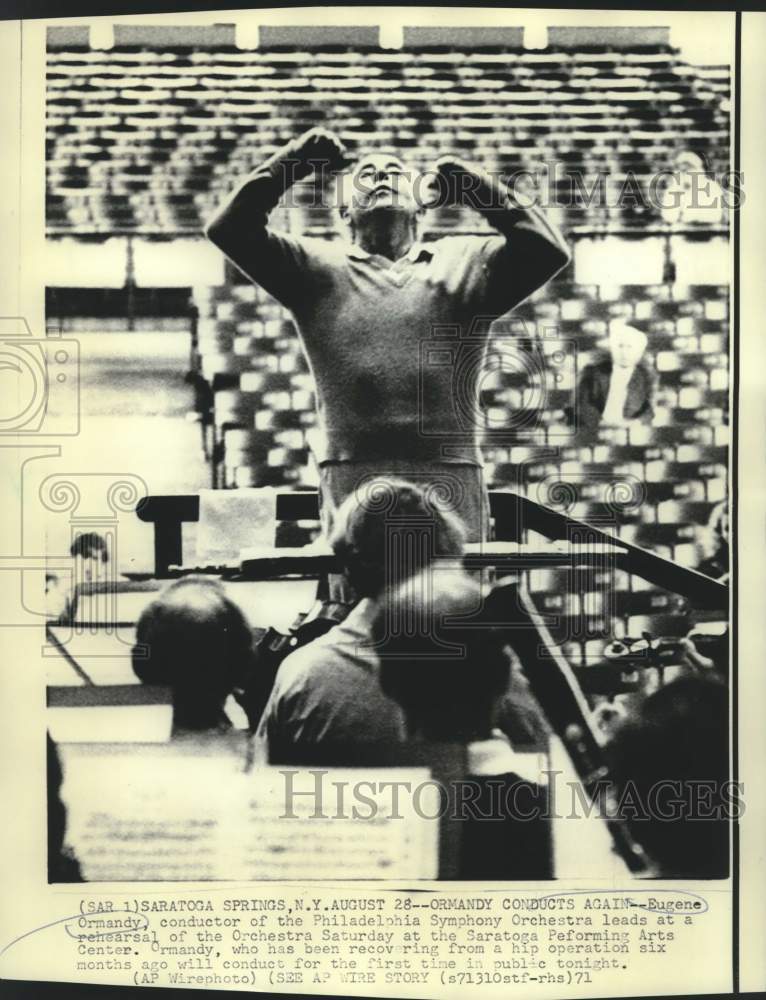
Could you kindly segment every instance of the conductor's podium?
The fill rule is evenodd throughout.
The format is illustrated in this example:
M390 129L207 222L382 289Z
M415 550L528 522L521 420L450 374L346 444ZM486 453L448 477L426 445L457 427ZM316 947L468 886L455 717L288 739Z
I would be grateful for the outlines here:
M490 495L495 541L469 545L462 561L466 569L490 569L498 576L515 574L529 592L543 621L584 679L588 663L600 658L616 624L625 632L636 621L646 630L668 630L677 619L677 632L685 628L688 615L726 619L728 587L639 546L508 491L493 491ZM284 632L313 605L317 579L338 568L333 555L321 541L300 547L262 545L241 551L239 557L215 564L184 560L182 525L200 519L199 496L151 496L138 505L137 516L154 527L155 566L152 574L79 585L68 623L48 626L49 684L130 684L136 681L129 663L137 622L143 609L170 580L198 572L218 578L256 631L272 627ZM317 494L308 492L277 492L273 502L278 526L318 519ZM224 491L235 500L241 518L242 491Z
M490 490L490 506L494 543L482 543L480 548L470 547L470 559L478 560L477 564L532 569L559 564L563 568L581 566L586 559L594 566L600 557L608 556L610 564L655 586L687 598L696 609L724 610L728 605L728 588L717 581L609 533L602 528L571 517L510 490ZM159 579L199 570L217 572L226 577L243 576L240 560L220 566L190 565L183 552L183 525L200 521L200 497L195 495L148 496L137 506L137 516L154 527L154 576ZM276 553L263 552L254 559L248 559L247 576L253 579L268 579L272 569L281 575L294 558L295 576L326 571L329 563L321 564L322 550L309 548L299 550L280 548ZM318 494L310 491L277 491L273 500L278 533L282 525L298 522L318 522ZM549 546L546 542L566 543L567 549ZM503 542L514 543L522 548L502 548ZM619 512L620 502L614 501L615 513ZM236 496L240 490L222 491Z

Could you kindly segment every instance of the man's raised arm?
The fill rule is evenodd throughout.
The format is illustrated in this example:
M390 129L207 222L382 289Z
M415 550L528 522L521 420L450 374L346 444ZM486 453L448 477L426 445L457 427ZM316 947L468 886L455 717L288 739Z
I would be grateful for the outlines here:
M453 157L441 157L435 165L441 195L449 201L473 208L485 217L492 227L505 238L505 245L500 244L492 262L489 291L492 302L503 312L518 304L550 279L571 261L570 252L561 234L546 218L537 206L523 207L514 200L505 183L492 177L480 169Z
M341 141L327 129L314 128L289 143L253 171L224 203L205 227L205 234L244 273L285 305L290 305L292 297L301 292L300 284L296 284L296 277L305 271L305 254L300 241L288 236L275 233L267 228L268 215L288 188L318 168L341 169L348 165L349 157Z

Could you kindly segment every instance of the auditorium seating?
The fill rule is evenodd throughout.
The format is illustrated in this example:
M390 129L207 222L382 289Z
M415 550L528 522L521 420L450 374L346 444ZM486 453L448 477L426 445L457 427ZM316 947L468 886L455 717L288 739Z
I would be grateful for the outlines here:
M402 50L379 49L373 32L361 48L344 43L298 44L286 35L265 33L257 50L238 49L224 32L214 45L184 42L181 30L161 44L120 30L110 51L62 41L49 44L47 72L47 235L131 234L200 235L202 225L239 177L301 130L320 124L335 129L352 148L393 145L420 167L449 150L503 172L548 168L549 193L558 197L551 213L571 243L620 233L633 242L647 234L664 241L664 273L645 284L622 273L579 281L574 266L495 325L498 366L481 383L488 485L511 488L679 562L691 563L711 510L726 494L728 454L728 288L723 279L691 284L677 278L685 233L665 230L656 210L628 199L618 206L613 196L632 181L645 196L650 179L682 150L702 152L712 173L729 169L729 69L691 66L660 39L634 47L608 40L574 41L565 29L552 29L546 49L524 50L513 32L466 49L407 30ZM213 486L227 488L268 485L315 489L317 478L309 448L316 419L312 380L290 317L280 305L227 264L225 283L192 288L196 317L190 374ZM589 440L575 439L566 418L582 368L597 357L611 320L621 316L646 328L658 386L654 424L601 429ZM562 642L584 623L575 644L578 662L600 654L610 625L670 627L662 605L612 575L581 590L547 570L527 572L541 610L560 617ZM312 184L297 186L294 206L274 212L274 225L292 231L329 237L336 222L329 206L311 207ZM471 213L446 208L431 214L425 239L482 225ZM607 494L610 481L643 483L639 504ZM722 232L697 226L689 254ZM617 606L606 615L597 597L616 586ZM309 538L314 530L292 525L282 539ZM586 195L603 182L608 204Z
M216 427L236 426L269 434L292 430L288 460L304 458L308 445L304 432L314 424L312 384L296 333L288 317L261 319L260 308L263 296L253 300L248 317L234 322L224 300L228 290L232 304L243 301L244 290L253 286L233 282L198 300L205 337L198 336L195 355L197 368L214 389L213 422ZM489 358L480 398L486 421L488 460L492 485L504 485L515 461L508 456L515 443L553 448L552 463L565 463L564 451L572 442L572 432L564 420L564 412L575 403L576 373L597 357L601 337L576 332L580 321L572 321L572 330L559 326L557 338L544 336L528 344L503 336L505 319L498 322L498 368ZM667 462L684 462L688 467L673 469L675 480L694 479L692 464L714 458L726 466L727 355L717 350L710 361L699 345L696 353L658 349L650 335L649 355L658 373L658 428L599 429L601 471L620 470L620 463L631 462L637 471L660 456ZM525 306L528 315L546 314L549 323L556 309L571 314L573 301L591 307L604 301L597 298L598 289L554 282ZM523 467L527 485L537 476L554 472L526 462ZM618 291L631 319L635 306L633 286ZM241 335L241 329L272 330L274 337ZM725 345L727 325L724 310L716 335ZM212 301L228 317L220 322L209 315ZM586 445L570 461L587 462ZM222 350L222 338L229 335L229 353ZM666 286L668 297L678 289ZM714 293L709 287L696 293ZM513 356L505 345L513 343Z
M146 31L142 41L119 32L109 52L52 41L48 54L48 109L47 132L49 228L68 232L198 230L237 175L300 131L321 122L337 129L348 144L392 144L427 163L448 149L474 155L489 167L509 171L534 169L544 162L585 170L579 185L562 169L550 181L564 206L560 222L567 228L578 225L641 225L653 215L641 204L600 205L587 198L603 171L610 189L618 190L633 179L644 194L653 171L670 163L682 146L704 152L712 169L728 169L728 75L726 69L689 67L666 43L638 46L635 51L603 43L579 47L553 34L545 50L523 50L514 38L480 42L481 48L409 47L396 51L379 49L371 39L355 51L341 45L308 47L262 44L258 50L241 50L231 45L206 50L179 29L175 41L152 44Z

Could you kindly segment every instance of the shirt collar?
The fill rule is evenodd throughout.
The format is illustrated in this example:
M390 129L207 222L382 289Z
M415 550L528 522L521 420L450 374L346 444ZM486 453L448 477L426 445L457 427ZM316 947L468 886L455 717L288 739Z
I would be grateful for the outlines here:
M522 779L532 783L542 783L541 772L546 760L535 753L519 753L513 749L507 736L495 728L490 739L467 744L468 773L474 775L492 776L509 773L514 773Z
M377 603L370 598L362 598L356 606L352 609L344 620L340 623L344 631L351 632L360 637L369 638L377 610Z
M430 260L433 256L433 252L426 247L422 242L416 241L404 257L402 258L414 263L421 259L425 259ZM359 261L367 260L375 256L356 244L351 244L346 251L346 255L351 259Z

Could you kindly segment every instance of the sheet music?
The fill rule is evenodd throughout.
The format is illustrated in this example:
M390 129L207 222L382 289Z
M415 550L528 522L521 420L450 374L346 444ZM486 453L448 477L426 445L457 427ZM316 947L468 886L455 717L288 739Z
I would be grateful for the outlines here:
M61 791L69 816L69 841L87 881L257 881L261 879L307 878L318 879L435 878L438 868L438 821L420 818L411 806L394 820L392 798L381 790L361 816L375 808L373 819L337 818L337 787L369 782L374 790L386 779L419 784L430 778L426 769L335 769L323 771L320 796L317 801L317 778L304 768L287 777L277 768L258 768L245 772L246 754L242 741L223 741L198 747L182 746L63 744L62 751L66 780ZM285 782L290 781L295 803L294 818L285 819ZM324 816L316 818L317 802Z

